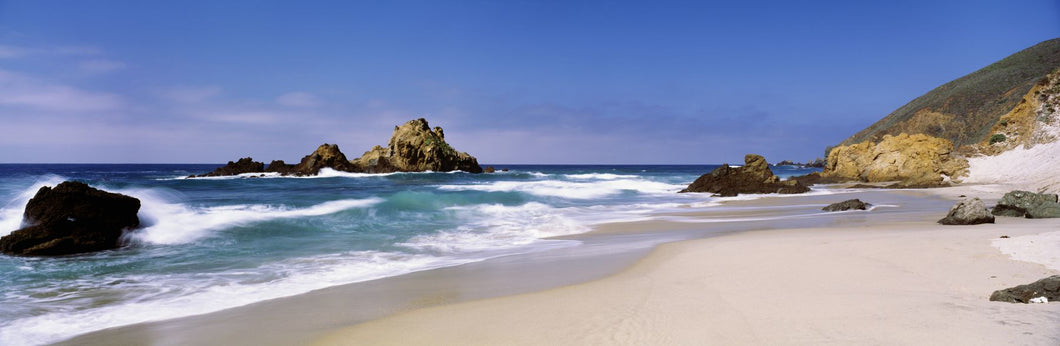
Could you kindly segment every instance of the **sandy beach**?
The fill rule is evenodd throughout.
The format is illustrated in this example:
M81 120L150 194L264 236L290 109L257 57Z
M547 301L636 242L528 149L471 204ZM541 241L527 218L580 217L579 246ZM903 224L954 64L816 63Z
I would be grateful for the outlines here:
M533 293L420 309L338 330L317 341L322 345L379 344L979 344L983 345L1016 344L1056 345L1060 340L1060 303L1021 305L987 301L992 291L1034 281L1060 272L1039 263L1012 260L991 244L1003 234L1018 242L1021 237L1056 231L1060 221L999 218L995 225L943 226L924 221L925 215L910 214L900 220L868 226L765 230L661 245L633 267L601 280ZM979 192L984 189L962 188L920 192L946 196ZM987 199L1000 196L983 194Z

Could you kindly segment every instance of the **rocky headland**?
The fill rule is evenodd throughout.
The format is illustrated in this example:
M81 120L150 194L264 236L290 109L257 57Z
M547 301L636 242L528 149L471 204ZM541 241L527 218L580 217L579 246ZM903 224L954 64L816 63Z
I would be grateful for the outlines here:
M444 172L460 170L471 173L482 173L483 169L478 163L476 158L465 152L458 151L450 146L445 140L443 129L439 127L431 128L426 119L420 118L395 127L387 147L376 146L365 152L361 157L350 160L340 150L337 144L322 144L312 153L302 158L298 164L288 164L281 160L275 160L267 165L247 157L227 164L211 172L193 177L229 176L251 173L278 173L282 175L305 176L317 175L323 167L343 172L364 173L421 172L427 171Z
M679 193L696 192L705 192L724 197L735 196L741 193L760 194L770 193L791 194L808 192L809 188L794 180L781 181L770 169L764 157L754 154L746 154L743 167L732 167L727 164L699 177L686 188Z
M128 196L99 190L80 182L66 181L54 187L42 187L26 205L22 223L24 227L0 238L0 252L11 255L32 256L54 256L99 251L121 247L121 238L124 232L139 227L140 223L138 212L141 205L138 199Z

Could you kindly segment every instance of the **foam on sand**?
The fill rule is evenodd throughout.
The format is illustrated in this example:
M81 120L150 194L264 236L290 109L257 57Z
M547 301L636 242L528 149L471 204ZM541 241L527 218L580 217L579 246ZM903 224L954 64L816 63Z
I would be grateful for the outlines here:
M1041 264L1050 269L1060 271L1060 231L996 239L992 241L992 245L1005 254L1016 260Z

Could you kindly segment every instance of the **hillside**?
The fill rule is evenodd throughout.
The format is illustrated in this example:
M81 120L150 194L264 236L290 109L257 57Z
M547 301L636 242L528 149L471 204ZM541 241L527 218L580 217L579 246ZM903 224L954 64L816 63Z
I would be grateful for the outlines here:
M906 104L872 125L843 141L838 145L849 145L866 141L879 142L884 135L913 134L925 134L950 140L957 147L984 142L991 134L992 129L1001 117L1015 108L1029 91L1048 74L1060 67L1060 38L1039 43L965 76L938 87Z

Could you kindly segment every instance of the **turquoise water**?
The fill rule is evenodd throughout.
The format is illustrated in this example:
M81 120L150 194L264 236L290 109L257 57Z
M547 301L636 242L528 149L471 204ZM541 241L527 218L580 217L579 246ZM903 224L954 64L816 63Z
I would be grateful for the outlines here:
M710 205L711 198L703 194L676 194L690 182L717 166L638 166L634 165L586 166L497 165L511 170L494 174L434 173L356 174L327 171L315 178L262 177L182 178L214 169L217 165L0 165L0 236L19 228L24 205L41 186L52 186L64 180L80 180L98 188L140 198L142 228L126 235L130 246L114 251L56 258L0 257L0 292L5 310L0 316L0 345L44 344L103 328L210 312L327 287L482 260L499 256L580 245L580 241L545 238L586 232L597 223L643 219L653 212L688 204ZM773 170L782 177L814 171L781 165Z

